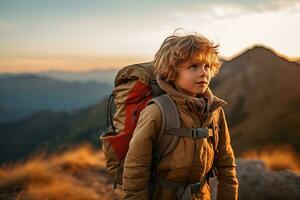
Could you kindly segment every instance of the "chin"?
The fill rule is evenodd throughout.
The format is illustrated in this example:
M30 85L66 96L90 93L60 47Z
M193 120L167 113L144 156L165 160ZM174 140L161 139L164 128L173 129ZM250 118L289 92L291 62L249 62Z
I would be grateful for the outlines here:
M207 90L205 89L201 89L203 90L198 90L197 94L202 94Z

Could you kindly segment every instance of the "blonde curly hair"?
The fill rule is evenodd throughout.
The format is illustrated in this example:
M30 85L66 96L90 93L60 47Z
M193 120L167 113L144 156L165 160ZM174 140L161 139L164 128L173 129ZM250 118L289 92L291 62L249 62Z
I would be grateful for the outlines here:
M162 79L174 81L178 75L178 71L177 67L180 62L188 61L192 56L196 56L203 61L208 63L211 67L212 77L216 75L220 68L221 64L218 53L218 45L209 40L203 36L195 33L183 36L179 36L175 35L170 36L165 39L160 48L155 55L154 60L155 71Z

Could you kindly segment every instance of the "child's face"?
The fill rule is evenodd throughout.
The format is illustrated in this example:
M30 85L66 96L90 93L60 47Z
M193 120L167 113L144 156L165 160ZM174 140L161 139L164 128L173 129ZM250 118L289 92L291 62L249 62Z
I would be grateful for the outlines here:
M190 96L196 97L197 95L202 94L204 93L208 86L210 82L211 78L211 68L209 63L198 56L193 56L188 60L180 63L178 67L178 76L174 82L178 89Z

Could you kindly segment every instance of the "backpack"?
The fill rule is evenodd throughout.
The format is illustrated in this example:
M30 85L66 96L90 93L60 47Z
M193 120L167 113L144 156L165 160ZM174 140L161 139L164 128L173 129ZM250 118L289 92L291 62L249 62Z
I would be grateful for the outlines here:
M153 63L149 62L127 66L121 69L117 74L115 78L115 87L109 98L107 110L107 119L108 131L101 134L100 139L106 160L108 183L113 183L115 189L117 184L122 185L122 177L125 157L128 150L130 141L138 120L140 113L148 104L155 103L159 106L162 114L162 123L160 132L157 141L157 148L154 152L154 161L159 162L161 158L171 153L175 148L179 141L180 137L184 137L203 138L211 136L215 150L215 160L217 152L215 141L216 134L214 134L216 127L215 119L220 118L214 114L210 117L208 117L204 125L211 128L181 128L180 117L176 106L173 100L160 89L155 78Z

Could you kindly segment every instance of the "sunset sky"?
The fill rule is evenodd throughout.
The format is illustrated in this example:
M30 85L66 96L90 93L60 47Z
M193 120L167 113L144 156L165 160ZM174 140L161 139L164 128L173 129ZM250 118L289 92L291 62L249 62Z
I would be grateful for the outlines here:
M172 34L177 28L181 28L180 33L198 32L220 44L220 54L225 57L230 57L242 50L255 44L263 44L291 58L300 56L300 0L250 0L240 1L218 0L214 1L206 0L170 0L162 1L154 0L150 1L132 0L113 0L109 1L97 0L0 0L0 72L31 72L51 70L59 70L78 71L121 66L135 62L141 62L151 60L164 38Z

